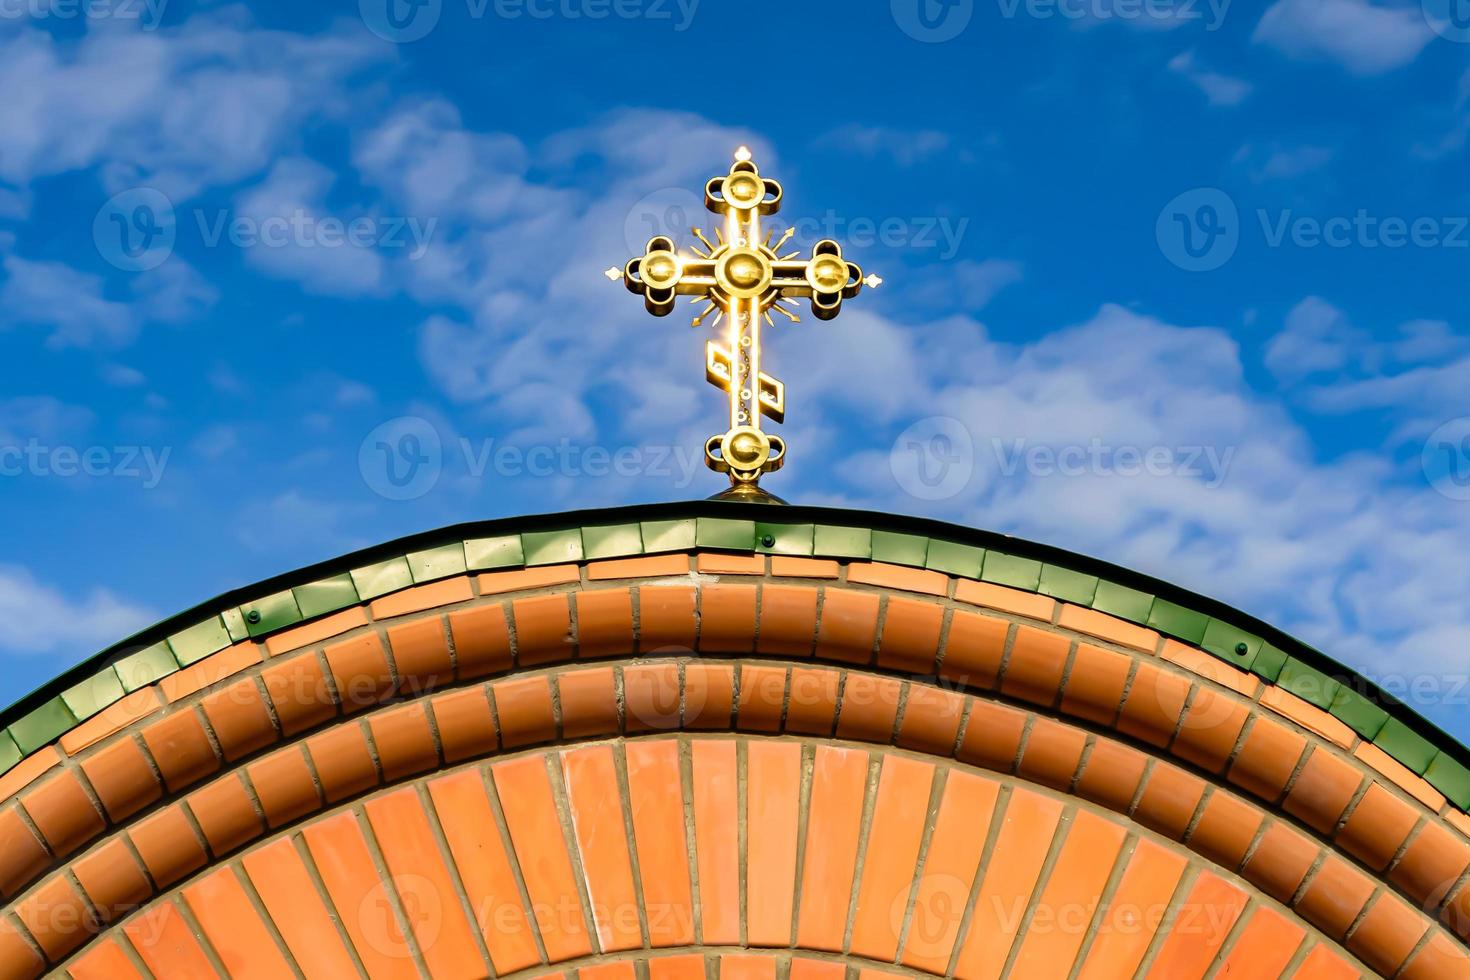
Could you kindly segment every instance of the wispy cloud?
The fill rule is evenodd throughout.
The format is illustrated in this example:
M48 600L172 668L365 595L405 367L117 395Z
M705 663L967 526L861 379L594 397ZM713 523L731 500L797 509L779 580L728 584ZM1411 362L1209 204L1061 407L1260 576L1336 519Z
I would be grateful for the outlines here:
M948 134L934 130L909 130L853 123L836 128L818 136L814 142L819 146L836 149L868 157L886 157L900 166L909 167L948 150L952 141Z
M1168 64L1169 69L1192 82L1205 96L1208 103L1215 106L1237 106L1248 97L1254 87L1249 82L1208 69L1201 64L1194 51L1191 49L1180 53L1171 59Z
M1367 0L1279 0L1264 13L1253 34L1254 41L1272 46L1290 57L1307 60L1325 60L1337 63L1354 74L1369 76L1391 71L1411 63L1434 36L1416 4L1392 6L1379 5Z
M26 568L10 564L0 564L0 637L0 652L12 655L57 654L63 656L66 666L134 632L158 618L152 611L128 601L105 589L70 592L42 583Z

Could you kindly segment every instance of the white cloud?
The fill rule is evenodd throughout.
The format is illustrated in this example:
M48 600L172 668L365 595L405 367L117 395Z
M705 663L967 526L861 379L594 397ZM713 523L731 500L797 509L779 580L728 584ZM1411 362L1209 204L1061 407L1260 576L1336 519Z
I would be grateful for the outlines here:
M128 602L105 589L93 589L82 594L71 594L39 582L30 571L19 566L0 564L0 638L0 651L12 655L31 655L59 653L76 659L124 638L157 618L153 612Z
M881 126L869 126L853 123L838 127L823 134L815 140L815 145L830 147L867 157L885 157L902 167L909 167L942 153L950 148L951 139L948 134L934 130L910 130Z
M0 400L0 444L16 445L33 438L43 441L56 440L84 430L94 421L94 415L90 409L65 403L51 396L21 396Z
M30 261L10 254L0 261L7 278L0 286L0 327L20 325L41 326L50 330L46 345L55 349L73 347L121 347L134 340L141 323L138 313L129 304L105 298L103 279L58 262Z
M1417 5L1381 6L1366 0L1278 0L1265 13L1255 29L1253 40L1276 48L1291 57L1307 60L1331 60L1354 74L1372 76L1399 68L1412 62L1433 36Z
M1234 106L1240 104L1251 93L1253 86L1247 81L1207 69L1199 61L1192 49L1180 53L1168 62L1169 69L1189 80L1204 94L1208 103L1215 106Z

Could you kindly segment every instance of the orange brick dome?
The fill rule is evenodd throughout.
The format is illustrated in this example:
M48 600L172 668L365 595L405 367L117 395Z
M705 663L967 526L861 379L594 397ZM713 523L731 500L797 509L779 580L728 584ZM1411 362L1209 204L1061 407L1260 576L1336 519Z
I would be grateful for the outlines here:
M555 977L564 980L873 980L920 975L957 978L1469 977L1470 774L1464 748L1326 657L1224 606L1078 556L948 526L839 511L704 502L468 526L393 544L221 598L95 658L6 712L0 746L0 978L249 977Z

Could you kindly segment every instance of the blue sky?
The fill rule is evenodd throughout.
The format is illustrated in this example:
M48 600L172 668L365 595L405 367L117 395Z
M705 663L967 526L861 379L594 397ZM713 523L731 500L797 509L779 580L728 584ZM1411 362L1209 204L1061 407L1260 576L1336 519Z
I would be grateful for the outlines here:
M722 421L720 397L700 376L703 336L679 316L657 321L602 275L650 237L704 220L694 193L745 142L786 189L785 214L805 244L829 233L888 283L831 321L776 328L767 366L788 384L791 465L768 484L789 499L927 515L1024 535L1144 570L1244 607L1379 679L1459 736L1470 737L1470 501L1470 188L1464 180L1470 119L1470 37L1442 1L1282 0L1268 4L1142 0L807 0L444 0L230 5L152 0L0 0L0 644L7 701L137 627L231 588L397 535L477 518L709 495L721 487L695 454Z

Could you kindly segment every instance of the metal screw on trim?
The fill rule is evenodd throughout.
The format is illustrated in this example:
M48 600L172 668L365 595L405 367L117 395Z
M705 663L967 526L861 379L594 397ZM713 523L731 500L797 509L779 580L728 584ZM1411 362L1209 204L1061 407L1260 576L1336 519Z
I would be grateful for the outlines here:
M761 541L761 546L768 548L773 547L775 543L775 539L773 535L767 534L762 536Z
M261 613L257 610L252 610L246 614L246 620L251 624L258 624L261 620Z
M1247 654L1249 650L1248 644L1244 642L1238 642L1235 647L1235 653L1240 656L1243 656Z

